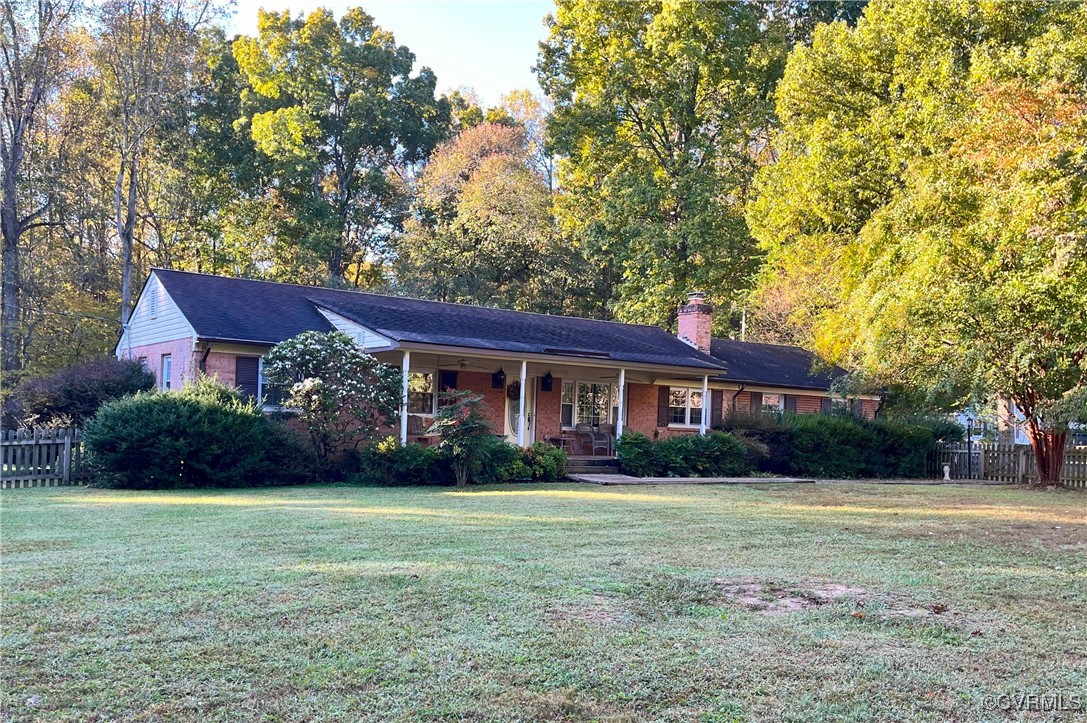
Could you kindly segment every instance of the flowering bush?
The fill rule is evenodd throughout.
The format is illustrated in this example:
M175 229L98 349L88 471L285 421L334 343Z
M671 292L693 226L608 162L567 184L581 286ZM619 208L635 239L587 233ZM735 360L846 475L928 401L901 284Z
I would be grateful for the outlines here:
M401 376L398 370L382 363L358 348L350 337L340 332L306 332L276 345L264 358L263 371L268 382L285 388L283 406L297 413L310 435L320 458L327 468L338 451L356 448L362 442L375 439L383 424L396 422L399 417Z

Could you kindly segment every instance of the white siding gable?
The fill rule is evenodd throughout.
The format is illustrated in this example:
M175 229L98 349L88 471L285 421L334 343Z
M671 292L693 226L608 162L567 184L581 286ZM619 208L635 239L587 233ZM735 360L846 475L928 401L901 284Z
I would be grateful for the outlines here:
M373 351L393 348L397 345L392 340L345 317L336 313L318 306L318 310L337 330L346 334L352 338L361 349L368 351Z
M127 349L185 338L195 340L195 331L171 298L156 275L152 272L139 296L128 325L117 345L116 352L119 358L127 357Z

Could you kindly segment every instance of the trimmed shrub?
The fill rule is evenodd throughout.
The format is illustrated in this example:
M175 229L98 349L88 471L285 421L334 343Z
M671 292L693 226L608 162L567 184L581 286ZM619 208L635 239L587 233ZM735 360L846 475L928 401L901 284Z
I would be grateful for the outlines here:
M202 487L242 487L298 483L311 480L315 462L311 448L294 433L265 418L252 401L244 400L237 391L210 379L200 379L174 393L143 392L106 403L83 427L89 463L99 486L135 489L164 489Z
M565 451L554 446L541 442L537 442L532 446L522 451L523 459L531 474L531 482L559 482L565 479L568 459Z
M306 435L286 425L283 421L273 418L265 417L265 430L266 436L262 462L255 485L281 486L286 485L308 484L318 480L321 473L321 468L311 442Z
M455 481L451 457L436 447L427 447L414 443L401 446L393 436L364 448L358 454L358 468L355 480L362 484L388 487L397 486L453 485Z
M25 380L14 390L11 413L19 425L30 427L61 427L80 426L106 402L142 391L152 390L155 386L155 377L136 360L118 360L112 357L95 359L68 367L48 376Z
M705 435L676 436L655 442L638 433L624 433L616 443L617 456L622 473L638 477L719 477L748 476L754 468L745 445L731 435L720 432L715 432Z
M426 447L413 443L403 446L391 437L361 450L358 456L358 469L355 479L362 484L381 486L406 486L455 485L454 456L448 449L440 447ZM482 446L480 466L470 478L471 484L486 484L520 482L557 482L565 478L566 454L562 450L540 443L525 450L493 437Z
M901 422L871 421L846 413L825 415L763 414L738 413L725 418L722 427L735 435L747 449L748 458L759 471L793 476L825 478L861 478L924 477L925 460L934 443L934 433L925 426Z

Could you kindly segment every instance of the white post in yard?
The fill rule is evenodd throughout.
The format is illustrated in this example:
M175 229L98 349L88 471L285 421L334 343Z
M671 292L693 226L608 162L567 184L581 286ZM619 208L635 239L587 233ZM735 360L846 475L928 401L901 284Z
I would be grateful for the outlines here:
M625 368L619 369L618 384L618 395L617 416L615 433L617 440L623 433L625 410Z
M404 350L402 364L402 393L400 413L400 441L402 445L407 445L408 429L408 398L409 382L410 354L410 350Z
M525 407L527 376L527 361L523 360L521 364L519 392L519 408L517 435L517 440L518 446L525 447L526 413Z
M705 435L708 427L708 419L712 404L710 397L708 385L708 375L703 377L702 390L702 407L700 416L699 435Z

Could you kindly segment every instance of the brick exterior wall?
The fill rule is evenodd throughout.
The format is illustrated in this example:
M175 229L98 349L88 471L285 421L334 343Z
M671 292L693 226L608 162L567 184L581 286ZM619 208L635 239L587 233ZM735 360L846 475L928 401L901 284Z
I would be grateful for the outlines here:
M178 389L185 381L194 378L196 366L193 360L192 341L190 336L178 339L134 347L124 350L125 358L138 359L145 356L148 368L155 376L157 388L162 388L162 357L168 353L171 357L171 389Z
M658 394L656 386L651 385L631 383L627 384L626 419L625 431L637 432L652 438L658 436L657 417ZM665 428L660 428L660 432L667 432Z
M241 354L224 352L218 352L213 349L208 355L205 361L205 373L209 376L217 378L224 384L234 386L236 382L236 357L241 356L253 356ZM202 356L202 352L198 352L198 356Z
M626 430L656 438L697 433L697 429L657 427L658 385L627 383ZM161 358L164 353L172 356L172 388L178 388L196 373L203 352L191 352L191 339L186 338L132 348L132 358L146 357L160 387ZM506 398L504 390L491 388L491 374L484 372L459 371L457 384L460 389L468 389L483 395L489 421L500 432L504 431ZM562 433L560 421L562 379L555 377L552 392L542 392L536 379L536 441L543 441ZM235 360L237 356L252 356L258 353L243 354L213 350L205 360L206 373L229 385L235 385ZM746 389L738 394L732 390L724 390L722 395L725 415L729 412L735 394L735 408L739 411L750 411L752 393ZM798 414L821 413L822 395L796 394ZM878 408L878 400L863 400L861 407L864 418L873 419ZM399 426L387 428L388 435L399 436ZM514 380L508 374L507 385Z
M540 441L546 441L549 437L558 436L561 432L561 400L562 380L556 376L553 381L552 392L541 392L537 379L536 398L536 416L535 425L536 429L535 440Z
M506 398L504 389L491 389L491 374L482 372L458 371L457 385L460 390L469 390L482 395L487 408L487 417L498 434L504 432ZM511 384L514 378L507 372L506 384Z
M735 391L729 390L725 392L725 413L734 410L740 412L751 411L751 393L747 391L743 391L738 394ZM735 399L733 401L733 395L735 395Z

